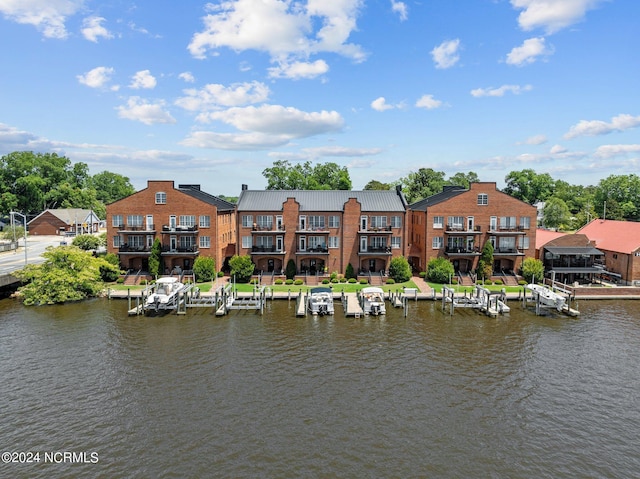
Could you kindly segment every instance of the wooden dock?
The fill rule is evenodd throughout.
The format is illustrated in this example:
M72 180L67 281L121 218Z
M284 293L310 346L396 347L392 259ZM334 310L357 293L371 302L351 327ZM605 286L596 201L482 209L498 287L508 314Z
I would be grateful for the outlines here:
M361 317L364 313L357 296L357 293L343 293L342 297L342 301L346 316L353 316L357 318Z

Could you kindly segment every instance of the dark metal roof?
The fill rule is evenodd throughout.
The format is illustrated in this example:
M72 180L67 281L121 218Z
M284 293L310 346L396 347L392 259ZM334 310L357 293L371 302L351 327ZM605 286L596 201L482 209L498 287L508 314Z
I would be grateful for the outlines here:
M394 190L365 190L361 191L341 190L243 190L238 201L238 211L281 211L284 202L293 197L300 205L300 211L334 211L339 212L343 211L345 203L354 197L361 205L361 210L368 212L404 212L406 203L402 194Z
M582 268L576 267L556 267L551 270L552 272L559 273L601 273L603 272L602 268L594 267L586 267Z
M581 247L568 247L544 246L543 249L553 254L562 255L585 255L594 256L603 255L604 253L596 248L591 246Z
M180 185L178 190L192 197L209 204L216 206L219 211L225 211L232 210L236 207L234 204L222 199L204 192L199 189L199 185Z
M418 201L410 205L410 208L415 211L425 211L429 207L447 200L466 192L469 190L461 186L445 186L441 192Z

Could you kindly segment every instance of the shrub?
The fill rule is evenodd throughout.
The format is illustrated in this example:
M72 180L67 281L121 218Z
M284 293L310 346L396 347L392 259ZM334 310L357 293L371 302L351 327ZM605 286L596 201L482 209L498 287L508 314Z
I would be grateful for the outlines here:
M217 274L218 278L219 276L220 278L224 276L224 272L223 271L219 271Z
M386 280L386 284L393 285L391 284L395 284L395 280L393 278L389 278Z
M331 278L331 283L338 283L340 282L340 278L333 278L332 280Z
M423 271L419 272L419 277L423 279L425 279L426 275L427 275L426 271Z
M453 277L455 273L453 265L447 258L435 258L430 260L427 267L427 279L435 283L445 284L449 282L449 278Z
M457 285L458 284L458 280L457 278L453 278L451 281L451 282L453 285Z
M503 281L498 279L499 280L495 280L494 283L494 285L502 285L504 284Z
M278 285L282 285L283 284L283 280L281 279L276 279L274 282L274 284Z
M96 250L100 244L100 238L91 234L82 234L84 235L79 235L74 238L72 242L72 245L76 246L83 250Z
M285 275L287 279L292 279L295 277L296 273L296 267L295 262L293 259L289 259L286 266L285 271Z
M193 267L194 274L197 282L202 282L209 281L213 279L215 275L215 261L213 258L205 256L198 256L194 262Z
M322 284L329 284L330 282L330 280L325 278L325 279L322 280Z
M489 286L493 284L492 280L488 279L486 280L484 280L484 285L485 285Z
M231 268L231 276L235 278L238 283L246 283L250 280L254 270L254 265L250 256L248 255L239 256L235 255L229 260L229 264Z
M296 285L300 285L304 284L304 281L301 279L296 279L293 284Z
M349 278L348 281L348 283L353 284L357 282L356 278Z
M398 256L391 259L389 267L389 276L395 280L395 281L402 282L408 281L411 277L411 268L406 258L402 256Z
M351 264L352 263L348 263L345 273L345 277L349 279L355 279L356 277L353 267Z
M117 279L116 282L118 284L123 284L125 280L123 280L125 279L121 277Z
M293 283L293 279L286 279L285 284L288 285L292 285Z
M345 283L349 280L346 277L342 277L339 279L340 283Z
M364 285L368 284L368 280L363 278L363 279L360 280L359 283Z
M525 286L523 285L529 284L524 280L519 280L518 283L520 286Z
M251 284L253 285L258 284L259 280L258 282L258 279L251 279L250 281L250 285Z

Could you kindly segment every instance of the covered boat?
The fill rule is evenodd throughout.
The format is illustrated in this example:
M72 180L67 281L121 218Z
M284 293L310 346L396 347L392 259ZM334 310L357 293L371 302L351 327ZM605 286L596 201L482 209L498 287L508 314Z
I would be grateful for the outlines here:
M539 298L540 303L547 306L555 307L558 311L562 311L566 304L566 298L562 295L555 292L541 285L535 284L528 284L524 287L531 291L535 296Z
M334 315L333 293L330 287L318 287L311 289L307 299L307 308L310 313L314 315Z
M156 282L151 293L146 299L144 305L145 311L149 312L153 311L155 312L176 309L179 293L186 290L188 288L175 277L161 277Z
M361 290L362 306L365 314L372 315L381 315L386 314L385 302L383 289L379 287L366 287Z

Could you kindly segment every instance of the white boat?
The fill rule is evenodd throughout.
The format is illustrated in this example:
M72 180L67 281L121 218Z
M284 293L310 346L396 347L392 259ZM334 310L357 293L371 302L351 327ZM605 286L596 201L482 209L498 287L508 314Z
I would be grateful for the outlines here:
M331 288L325 287L312 288L307 299L307 308L310 313L314 315L334 315L333 293Z
M161 277L155 283L152 291L146 299L144 305L145 311L156 311L154 312L176 309L179 293L186 290L187 286L182 283L175 277Z
M541 285L535 284L527 284L525 287L540 298L540 302L545 305L555 307L558 311L562 311L566 304L566 298L560 294L557 293Z
M366 287L361 290L361 294L363 302L363 309L365 314L372 315L381 315L386 314L385 302L383 289L378 287Z

